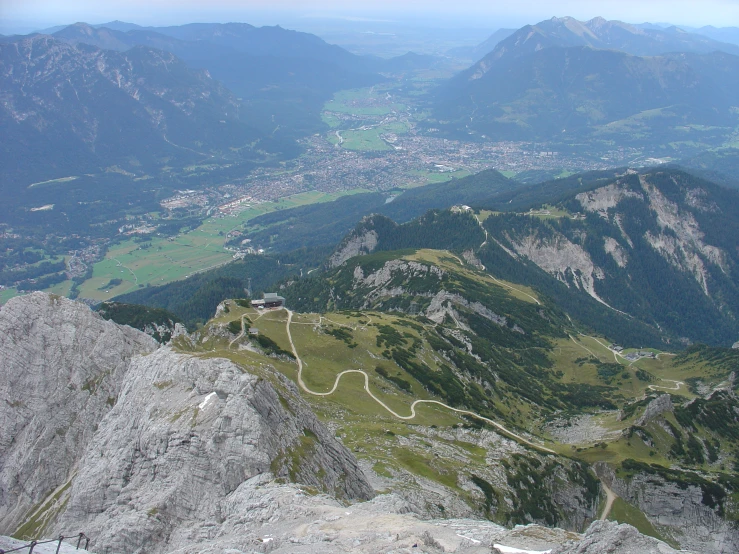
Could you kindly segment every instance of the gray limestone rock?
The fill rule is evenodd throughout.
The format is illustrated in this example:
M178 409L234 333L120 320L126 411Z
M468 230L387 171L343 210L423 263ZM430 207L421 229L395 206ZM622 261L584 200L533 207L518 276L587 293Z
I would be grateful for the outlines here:
M92 439L99 423L117 401L132 357L156 350L157 343L144 333L105 320L83 304L43 293L35 293L11 299L0 310L0 354L2 378L0 384L0 532L10 533L16 530L28 511L69 480L86 446Z
M166 347L161 348L146 334L104 320L81 304L40 293L11 300L0 312L0 352L4 356L2 385L5 402L0 406L2 457L0 461L0 532L47 536L82 529L93 538L96 552L168 552L169 536L223 521L227 498L246 481L264 474L306 485L313 493L322 492L344 501L370 499L374 494L356 460L315 417L290 381L265 365L252 373L228 360L179 354Z
M68 506L54 527L83 529L94 538L97 552L163 552L169 549L167 537L182 528L189 529L207 521L223 521L224 501L248 479L271 472L282 479L299 482L342 499L368 499L373 493L352 455L332 437L290 385L274 376L275 383L247 372L226 359L205 359L176 353L164 347L153 354L133 360L117 405L101 423L93 441L87 446L71 488Z
M346 238L329 259L329 267L337 267L341 265L350 258L361 255L365 255L373 252L377 245L379 236L377 232L373 230L366 230L362 235L353 234Z
M706 554L727 554L739 552L739 530L729 521L720 516L718 505L711 506L704 502L704 493L700 486L681 482L667 481L660 475L637 473L629 479L620 478L605 464L599 461L594 468L601 479L619 496L642 511L657 531L672 539L683 548Z
M674 554L687 551L677 551L662 541L640 534L635 528L630 525L607 521L596 521L591 524L584 536L580 540L570 541L552 550L550 554Z
M643 426L665 412L672 412L674 409L670 394L662 394L650 402L647 406L642 416L637 420L636 425L639 426Z

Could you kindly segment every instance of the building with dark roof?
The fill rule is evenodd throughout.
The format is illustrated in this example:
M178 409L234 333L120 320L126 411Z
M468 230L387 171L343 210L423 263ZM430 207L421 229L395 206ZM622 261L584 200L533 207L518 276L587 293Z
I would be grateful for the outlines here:
M273 308L284 307L285 303L285 298L280 296L276 293L264 293L263 299L259 300L252 300L251 303L252 307L259 308Z

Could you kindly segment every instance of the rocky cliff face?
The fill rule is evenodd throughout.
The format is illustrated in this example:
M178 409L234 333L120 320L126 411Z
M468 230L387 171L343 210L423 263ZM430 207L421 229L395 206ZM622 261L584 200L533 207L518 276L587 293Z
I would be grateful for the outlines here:
M646 539L627 526L593 525L585 535L531 525L510 530L487 521L467 519L421 520L410 503L394 495L375 495L356 459L311 412L292 383L268 366L243 367L203 351L199 355L178 353L134 329L106 321L83 305L40 292L10 301L0 311L0 355L3 360L3 403L0 407L0 533L39 537L83 530L94 539L90 547L99 554L185 552L297 552L314 553L411 551L484 553L511 547L572 553L675 552L661 542ZM558 462L529 458L522 446L489 432L502 448L520 450L517 464L490 480L517 484L509 507L524 512L541 508L533 491L544 485L554 498L540 519L577 529L595 516L597 483L583 464L563 466ZM544 482L531 480L540 464L546 463Z
M116 403L133 356L155 351L157 343L145 334L104 320L82 304L41 293L12 299L0 309L0 358L2 365L0 416L0 529L5 532L15 531L25 519L29 510L47 498L57 487L64 486L74 474L76 465L86 445L91 442L97 426Z
M680 544L681 548L702 552L726 554L739 551L739 532L732 522L726 520L718 513L721 509L719 505L710 506L710 496L699 486L669 481L659 475L637 473L629 478L619 477L613 471L603 464L597 464L597 472L617 495L640 509L659 532Z
M182 527L190 528L222 519L223 503L242 483L255 476L270 473L290 481L297 481L341 499L368 499L373 493L352 456L335 440L284 380L277 383L280 392L266 379L250 374L226 359L197 359L163 348L148 356L135 359L130 368L118 404L113 408L86 449L70 491L70 501L56 528L86 528L96 539L97 551L106 552L167 549L166 536Z
M676 170L637 172L630 169L610 183L572 196L559 205L569 213L559 218L540 219L524 215L489 218L484 222L492 241L521 262L529 261L574 291L579 290L606 306L657 328L671 340L727 345L735 341L739 287L736 278L737 257L735 231L739 214L736 209L736 193ZM675 313L674 317L665 316L671 311Z
M156 350L156 343L146 334L105 321L81 304L39 293L10 301L0 312L0 352L9 363L5 365L4 403L0 408L2 456L0 463L2 532L33 535L83 528L94 538L97 552L167 552L169 536L221 522L229 495L246 481L261 474L298 482L341 499L368 499L374 494L352 455L336 441L302 401L290 383L267 370L259 376L223 359L204 359L176 353L166 347Z
M339 246L336 251L331 256L328 263L329 267L337 267L341 265L349 259L356 256L372 253L376 247L378 242L378 235L376 231L372 230L366 230L360 234L355 233L347 237Z

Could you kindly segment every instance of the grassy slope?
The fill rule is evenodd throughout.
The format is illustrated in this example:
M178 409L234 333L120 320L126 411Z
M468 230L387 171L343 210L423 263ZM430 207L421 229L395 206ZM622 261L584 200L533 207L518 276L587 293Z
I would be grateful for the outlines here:
M336 428L336 434L392 488L408 486L407 481L430 482L447 487L473 506L481 503L477 495L462 485L466 476L484 475L500 462L494 461L494 447L480 439L479 431L472 429L470 421L440 407L420 406L416 419L406 422L393 417L365 393L363 376L353 374L343 377L335 393L327 397L303 395L322 419ZM427 332L437 325L402 313L352 310L343 312L295 314L290 332L304 364L303 380L310 389L319 392L330 391L338 374L347 369L362 369L368 374L370 390L397 413L408 414L413 399L438 398L401 366L383 355L387 345L377 346L382 325L392 327L410 343L420 341L413 358L437 373L441 364L449 364L429 342ZM615 410L584 409L568 414L589 413L605 429L620 432L633 426L648 402L640 399L675 386L671 380L684 382L691 377L717 386L728 374L698 352L677 358L663 353L656 359L645 358L632 363L617 358L602 337L574 335L570 338L556 338L547 350L557 382L614 387L611 397L626 414L620 422ZM648 463L675 464L669 450L675 441L655 422L645 426L656 445L648 446L638 434L572 444L552 443L546 431L547 414L536 410L525 400L503 390L494 401L501 414L499 420L513 430L538 436L561 454L588 462L605 461L616 465L628 458ZM297 366L291 359L270 357L244 349L257 347L255 340L243 337L230 344L237 336L216 331L246 315L246 325L256 327L284 350L291 350L285 329L287 313L283 311L260 312L228 302L229 312L210 322L203 333L207 340L194 346L179 342L179 347L211 356L223 356L253 368L268 364L293 380L297 380ZM461 277L475 278L523 303L531 303L530 290L505 288L469 266L463 266L447 253L427 250L405 254L408 260L434 264ZM649 522L633 507L618 500L610 517L637 525L642 531L657 535ZM673 393L675 404L695 397L683 384ZM621 368L615 376L603 377L597 370L605 362ZM501 507L493 519L511 523L510 513ZM640 380L636 375L637 369L648 373L650 380ZM701 469L722 472L717 464L706 464ZM699 427L696 435L708 438L711 432ZM376 373L379 365L395 381ZM678 426L672 413L664 418ZM568 418L566 411L549 414ZM409 387L397 386L405 380Z

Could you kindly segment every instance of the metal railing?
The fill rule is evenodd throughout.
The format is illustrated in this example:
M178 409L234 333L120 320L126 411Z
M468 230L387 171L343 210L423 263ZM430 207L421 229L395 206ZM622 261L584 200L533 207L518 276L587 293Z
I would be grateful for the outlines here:
M62 543L65 539L72 539L77 538L76 550L79 550L83 540L85 541L83 549L87 550L90 540L84 533L79 533L78 535L68 536L59 535L59 538L40 541L33 540L28 544L23 545L7 550L0 549L0 554L7 554L13 552L19 552L28 548L28 554L32 554L36 546L38 545L58 542L56 550L56 554L59 554Z

